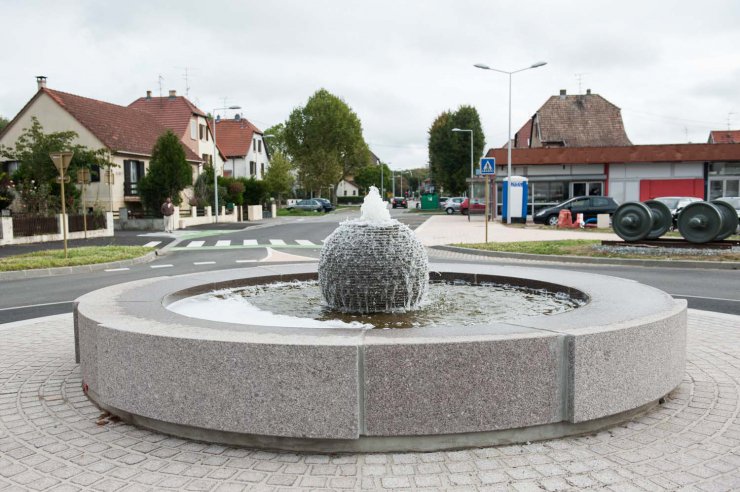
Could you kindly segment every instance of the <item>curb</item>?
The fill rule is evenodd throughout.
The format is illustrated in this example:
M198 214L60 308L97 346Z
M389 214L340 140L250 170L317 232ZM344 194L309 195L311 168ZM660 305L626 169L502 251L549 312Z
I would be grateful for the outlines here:
M105 263L100 263L67 267L50 268L26 270L21 270L5 272L0 272L0 281L55 276L70 274L83 273L104 270L110 268L116 268L129 266L149 262L154 260L156 256L156 250L139 257L131 259Z
M431 249L488 257L560 263L579 264L593 264L627 266L634 266L701 269L740 270L740 262L687 261L679 260L651 260L585 257L545 255L522 253L500 252L487 251L446 245L430 246Z

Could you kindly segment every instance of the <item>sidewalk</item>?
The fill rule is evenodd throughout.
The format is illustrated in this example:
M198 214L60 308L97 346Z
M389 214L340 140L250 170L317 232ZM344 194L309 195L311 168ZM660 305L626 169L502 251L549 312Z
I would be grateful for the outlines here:
M469 222L467 216L457 215L434 215L414 231L424 246L433 246L458 243L485 243L485 222L482 216L473 216ZM559 229L552 227L542 228L538 225L529 224L525 227L516 225L508 226L501 224L500 220L488 222L488 242L508 242L577 239L610 240L620 240L618 235L611 233L601 233Z
M123 423L103 414L82 393L79 365L75 364L72 315L68 314L0 325L0 489L19 490L268 490L281 491L320 490L442 490L458 491L661 490L740 491L740 317L689 310L686 377L662 405L621 425L578 437L450 452L323 455L266 451L204 443L171 437Z

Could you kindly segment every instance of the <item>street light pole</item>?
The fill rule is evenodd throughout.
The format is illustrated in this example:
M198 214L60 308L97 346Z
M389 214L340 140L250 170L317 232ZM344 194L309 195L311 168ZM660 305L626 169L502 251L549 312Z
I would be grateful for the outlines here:
M473 146L474 135L472 129L466 129L454 128L450 131L455 132L470 132L470 176L471 180L470 187L470 193L468 199L469 201L468 214L470 214L470 209L472 208L473 190L474 168L474 155Z
M512 155L511 123L512 111L512 75L519 72L540 67L548 63L541 61L521 69L513 71L506 71L490 67L484 64L475 64L474 66L481 69L493 71L506 74L509 76L509 99L508 104L509 108L508 113L508 140L507 163L507 177L509 180L507 194L507 224L511 224L511 195Z
M217 121L216 118L216 111L223 110L236 110L241 109L241 106L236 105L226 107L214 108L213 113L213 147L212 166L214 174L214 212L215 221L218 222L218 191L217 176L216 159L217 155L216 132Z

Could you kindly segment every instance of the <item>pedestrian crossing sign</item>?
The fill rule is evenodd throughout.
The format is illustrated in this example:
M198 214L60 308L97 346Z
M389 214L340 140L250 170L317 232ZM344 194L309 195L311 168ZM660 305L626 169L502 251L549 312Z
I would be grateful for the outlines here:
M480 175L495 175L495 158L480 158Z

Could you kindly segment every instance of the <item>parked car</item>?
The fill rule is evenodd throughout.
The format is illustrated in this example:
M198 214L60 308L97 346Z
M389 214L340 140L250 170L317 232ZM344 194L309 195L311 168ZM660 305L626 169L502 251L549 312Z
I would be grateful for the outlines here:
M439 205L440 209L444 209L444 206L447 201L448 199L449 201L449 197L439 197L438 200Z
M703 200L693 197L658 197L653 200L659 201L667 205L671 212L673 217L673 229L677 228L677 222L678 216L682 209L689 204L695 202Z
M536 213L533 219L535 224L557 225L560 211L566 209L570 210L573 218L579 213L584 214L584 220L595 219L598 214L608 214L611 216L619 205L612 197L604 196L580 196L575 197L555 206L543 209Z
M330 200L323 198L315 198L313 199L318 201L322 204L324 212L329 212L335 209L334 208L334 207Z
M453 197L448 199L444 204L443 208L447 214L452 214L458 211L460 211L460 207L462 203L465 199L465 197Z
M473 214L480 213L485 213L485 201L482 199L478 199L474 198L472 201L472 210L468 198L465 198L460 207L460 212L464 215L468 214L469 209L471 209Z
M408 203L405 197L395 197L391 199L392 208L402 207L403 208L408 208Z
M719 200L724 201L728 203L734 207L738 215L738 222L739 220L737 231L740 232L740 197L723 197L718 199Z
M286 207L289 210L297 209L302 210L319 212L324 210L324 206L319 200L315 199L305 199L299 201L293 205Z

